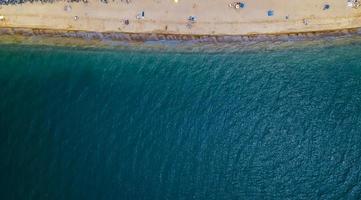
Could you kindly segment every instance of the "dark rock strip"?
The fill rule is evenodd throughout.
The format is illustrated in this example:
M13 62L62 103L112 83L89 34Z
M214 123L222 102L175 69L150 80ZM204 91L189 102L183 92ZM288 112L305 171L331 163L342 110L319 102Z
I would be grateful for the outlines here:
M361 28L350 29L318 32L296 33L272 34L248 35L231 36L229 35L193 35L171 34L142 33L126 33L110 32L102 33L96 32L74 31L42 29L19 28L0 28L0 35L11 35L34 36L64 37L85 39L88 40L103 40L126 41L146 42L147 41L183 41L206 42L211 42L215 43L220 42L239 42L262 41L278 41L301 40L305 40L329 37L334 37L354 35L361 35Z

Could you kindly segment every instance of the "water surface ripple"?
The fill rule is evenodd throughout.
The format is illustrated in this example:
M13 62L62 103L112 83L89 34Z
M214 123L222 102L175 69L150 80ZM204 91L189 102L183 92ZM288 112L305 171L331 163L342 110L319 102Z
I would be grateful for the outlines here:
M60 47L43 47L20 45L3 45L0 49L0 193L1 199L195 199L203 200L238 199L361 199L361 43L333 46L319 46L238 52L177 52L97 50Z

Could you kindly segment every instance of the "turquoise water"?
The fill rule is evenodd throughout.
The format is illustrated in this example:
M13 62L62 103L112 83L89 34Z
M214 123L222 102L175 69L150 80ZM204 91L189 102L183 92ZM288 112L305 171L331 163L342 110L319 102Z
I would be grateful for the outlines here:
M215 199L361 199L361 41L345 45L315 45L307 47L270 50L220 52L182 51L129 50L13 45L0 45L0 199Z

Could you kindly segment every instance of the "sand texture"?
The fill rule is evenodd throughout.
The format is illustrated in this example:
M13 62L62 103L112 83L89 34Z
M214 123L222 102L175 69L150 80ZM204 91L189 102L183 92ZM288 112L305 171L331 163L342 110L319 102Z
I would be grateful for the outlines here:
M176 3L172 0L134 0L129 3L121 0L110 1L106 4L96 0L89 0L88 3L70 3L61 1L53 3L26 3L18 5L1 5L0 14L4 18L0 23L0 28L25 28L48 29L72 31L84 31L105 33L109 32L132 33L197 35L239 35L272 34L293 33L327 31L357 28L361 27L361 8L357 9L348 7L346 0L328 0L327 2L319 0L246 0L241 2L245 5L243 9L236 9L228 6L234 1L216 0L180 0ZM195 16L195 22L188 21L189 16ZM329 9L324 10L325 3L329 4ZM273 11L273 16L268 16L269 11ZM139 17L144 10L144 18Z

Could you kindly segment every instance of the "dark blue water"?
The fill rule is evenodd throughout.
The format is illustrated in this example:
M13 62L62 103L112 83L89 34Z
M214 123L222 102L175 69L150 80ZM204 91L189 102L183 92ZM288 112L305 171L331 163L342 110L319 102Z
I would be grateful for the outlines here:
M0 45L0 199L165 199L197 199L201 200L238 199L361 199L361 42L353 44L236 52L172 52L160 51L84 49L17 45Z

